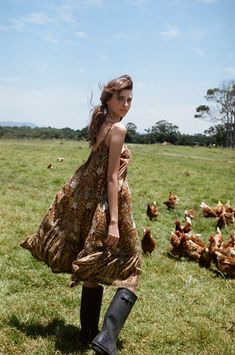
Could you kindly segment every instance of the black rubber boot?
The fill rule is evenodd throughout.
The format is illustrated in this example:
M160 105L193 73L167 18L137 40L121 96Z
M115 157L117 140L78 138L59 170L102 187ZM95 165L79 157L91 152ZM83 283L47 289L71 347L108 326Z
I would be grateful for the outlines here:
M116 342L122 328L134 304L137 299L137 297L133 292L126 288L119 288L116 293L105 315L102 329L100 333L93 339L92 344L93 349L99 354L118 355Z
M89 344L92 340L99 332L98 326L102 301L103 291L103 287L99 286L96 288L90 288L83 286L82 291L80 309L80 317L81 329L79 339L83 344Z

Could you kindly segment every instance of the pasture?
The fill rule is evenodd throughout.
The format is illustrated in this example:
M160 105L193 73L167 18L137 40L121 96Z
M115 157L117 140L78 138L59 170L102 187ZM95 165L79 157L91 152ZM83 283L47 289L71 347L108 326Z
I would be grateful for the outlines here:
M216 219L202 217L199 206L202 201L214 207L219 200L224 203L228 200L235 207L235 150L218 148L168 146L157 145L128 145L132 151L133 159L129 166L128 177L133 199L133 210L136 226L141 239L144 227L150 227L152 234L157 241L157 247L151 256L143 256L142 265L143 272L137 294L139 298L119 338L120 355L200 354L227 355L235 354L235 280L226 277L212 266L208 269L200 267L197 263L184 258L178 259L171 256L169 239L176 217L183 221L185 209L194 208L193 232L200 233L203 241L208 241L208 237L216 232ZM81 292L80 286L73 289L69 288L70 275L53 274L47 266L35 260L28 252L18 245L28 235L34 233L56 193L72 174L74 170L86 160L89 152L87 143L70 141L0 140L0 265L1 269L0 306L0 354L35 354L39 355L66 354L93 354L92 348L83 348L78 341L79 325L79 307ZM156 201L159 211L159 217L151 222L146 215L146 203ZM167 198L170 190L181 199L175 210L168 210L163 203ZM113 293L113 289L105 287L105 292L102 310L102 318ZM235 225L230 224L222 230L223 238L227 240ZM58 156L65 158L62 162L57 161ZM53 169L47 169L48 164L53 164Z

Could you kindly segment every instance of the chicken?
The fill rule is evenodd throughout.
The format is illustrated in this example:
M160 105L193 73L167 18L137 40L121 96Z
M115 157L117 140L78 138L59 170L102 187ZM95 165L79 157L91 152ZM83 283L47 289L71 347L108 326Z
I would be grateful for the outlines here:
M217 229L217 233L214 237L213 235L209 237L209 242L210 242L208 247L210 251L212 254L217 250L219 250L221 246L223 241L223 237L219 228L218 226Z
M234 223L235 219L235 210L234 208L230 206L230 202L228 201L227 200L226 204L222 204L220 200L214 208L210 207L203 202L200 205L202 212L205 217L213 217L217 218L217 227L222 228L226 225Z
M204 267L209 268L211 264L212 260L212 256L210 252L208 247L204 247L199 260L199 265Z
M221 247L224 248L230 247L235 248L235 232L233 232L230 236L228 241L226 242L222 241L222 243Z
M156 217L158 216L158 209L156 205L156 202L154 202L151 204L152 203L147 204L147 212L146 210L147 215L149 218L151 220Z
M192 227L191 219L187 216L186 218L186 222L183 224L182 225L178 219L175 220L176 227L175 228L175 230L181 231L179 232L183 233L189 233L191 231Z
M64 159L63 157L57 157L57 161L61 162L65 160Z
M46 167L49 169L53 169L54 168L53 164L50 164Z
M227 201L224 206L226 212L229 212L235 214L235 208L231 207L230 202L231 201Z
M200 206L203 214L205 218L206 217L217 217L217 215L213 208L209 207L205 202L201 202Z
M150 228L144 228L144 234L141 241L142 250L144 254L151 254L156 247L157 244L156 240L152 237Z
M224 206L221 202L220 200L215 207L213 209L216 214L216 216L220 216L220 215L224 210Z
M178 231L173 232L172 230L170 240L172 247L171 252L173 255L181 257L186 256L186 246L187 236L179 231Z
M203 252L205 248L197 243L190 239L188 239L186 243L186 252L189 258L195 261L199 262L199 261L201 258Z
M186 217L190 217L188 218L193 219L194 217L194 210L192 209L188 209L190 210L186 210L185 209L184 214L186 220Z
M219 216L218 218L217 216L217 227L221 228L220 229L224 227L224 226L229 224L233 224L235 220L234 217L234 213L232 212L224 212L226 211L222 212Z
M176 196L171 192L169 192L168 200L163 202L166 205L168 209L174 209L178 203L179 202L179 198Z
M203 248L207 247L206 246L206 243L200 239L200 236L202 235L198 234L194 234L189 236L188 235L188 239L192 241L197 244Z
M219 249L219 251L223 254L228 256L232 256L235 257L235 233L233 233L232 235L231 233L229 240L226 242L223 241Z
M230 277L235 277L235 257L229 256L227 256L218 251L215 251L216 257L215 263L218 269L223 273Z

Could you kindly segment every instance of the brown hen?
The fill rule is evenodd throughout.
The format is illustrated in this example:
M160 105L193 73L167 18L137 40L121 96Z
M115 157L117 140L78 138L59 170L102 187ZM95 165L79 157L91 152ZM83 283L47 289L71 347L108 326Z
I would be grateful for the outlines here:
M144 234L141 241L142 250L144 254L151 254L156 247L157 244L156 240L152 237L150 228L144 228Z
M147 204L147 212L146 210L147 215L151 221L154 217L155 219L158 215L158 209L156 205L156 202L151 203Z

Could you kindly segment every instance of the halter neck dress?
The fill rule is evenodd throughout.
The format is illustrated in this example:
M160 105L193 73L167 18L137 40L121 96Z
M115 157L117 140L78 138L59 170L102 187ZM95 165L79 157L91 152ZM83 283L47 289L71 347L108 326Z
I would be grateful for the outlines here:
M72 273L70 287L76 286L81 281L95 281L102 284L120 287L136 286L141 272L140 265L141 251L138 234L136 230L132 214L131 197L127 177L127 167L131 157L131 151L124 145L120 158L118 204L118 222L120 237L117 247L113 248L106 246L104 242L107 237L109 222L109 211L106 180L107 174L109 151L103 140L113 125L107 125L100 140L92 149L86 162L78 168L69 180L56 195L54 200L43 219L36 233L27 237L21 244L23 248L28 249L35 258L46 263L54 273Z

